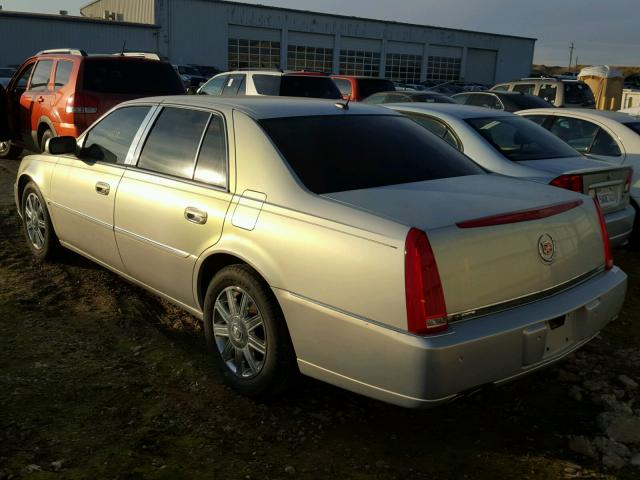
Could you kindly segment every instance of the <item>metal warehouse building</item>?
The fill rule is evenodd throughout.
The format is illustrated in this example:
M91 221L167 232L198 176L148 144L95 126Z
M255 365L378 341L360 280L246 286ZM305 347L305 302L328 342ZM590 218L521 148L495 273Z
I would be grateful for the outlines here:
M46 43L22 53L22 59L40 48L74 47L93 52L118 51L126 38L128 50L154 51L174 63L197 64L213 66L223 70L239 68L262 68L303 69L355 75L382 76L405 82L463 80L490 84L529 75L533 58L535 39L411 24L367 19L218 0L97 0L80 9L84 18L52 16L51 23L67 23L61 30L47 26ZM0 12L0 37L5 38L18 38L4 33L23 29L19 38L37 38L43 28L25 35L24 26L4 25L17 22L18 17L31 18L34 29L39 16L22 14L12 17ZM0 46L0 56L6 50L22 47L17 41Z

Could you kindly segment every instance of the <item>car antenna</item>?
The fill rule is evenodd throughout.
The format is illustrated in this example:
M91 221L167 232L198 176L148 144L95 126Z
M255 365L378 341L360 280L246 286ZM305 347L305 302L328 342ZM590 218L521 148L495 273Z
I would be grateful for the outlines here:
M340 109L347 110L349 109L349 104L351 99L351 95L350 94L347 98L345 103L343 103L339 102L335 103L335 106Z
M123 43L123 44L120 56L124 56L126 45L126 38Z

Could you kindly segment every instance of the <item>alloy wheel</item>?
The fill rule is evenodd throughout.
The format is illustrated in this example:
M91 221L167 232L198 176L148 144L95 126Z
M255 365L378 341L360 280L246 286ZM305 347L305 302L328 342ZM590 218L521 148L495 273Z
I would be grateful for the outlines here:
M30 192L25 201L24 213L25 219L25 223L28 237L35 249L40 250L44 247L46 236L46 225L44 213L44 209L37 194L33 192Z
M262 316L253 298L244 290L237 286L231 286L222 290L216 299L214 306L213 319L213 332L216 345L227 367L238 377L245 379L249 379L258 375L263 368L266 358L268 344Z

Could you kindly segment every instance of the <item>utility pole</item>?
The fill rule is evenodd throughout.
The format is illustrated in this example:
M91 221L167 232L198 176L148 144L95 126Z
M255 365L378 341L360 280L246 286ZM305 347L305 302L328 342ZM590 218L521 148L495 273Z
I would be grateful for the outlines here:
M577 74L578 72L579 58L576 54L575 68L576 66L575 70Z
M575 48L573 40L570 45L570 52L569 69L570 73L572 70L572 65L574 48Z

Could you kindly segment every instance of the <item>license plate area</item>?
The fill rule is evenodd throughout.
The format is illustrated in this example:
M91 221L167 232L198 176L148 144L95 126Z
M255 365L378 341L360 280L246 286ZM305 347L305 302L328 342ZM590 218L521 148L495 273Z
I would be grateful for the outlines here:
M600 205L603 209L614 207L618 205L620 201L621 193L621 186L607 186L605 187L601 187L595 188L595 195Z
M568 314L546 321L547 327L544 357L552 356L569 347L575 343L575 336L570 319Z

